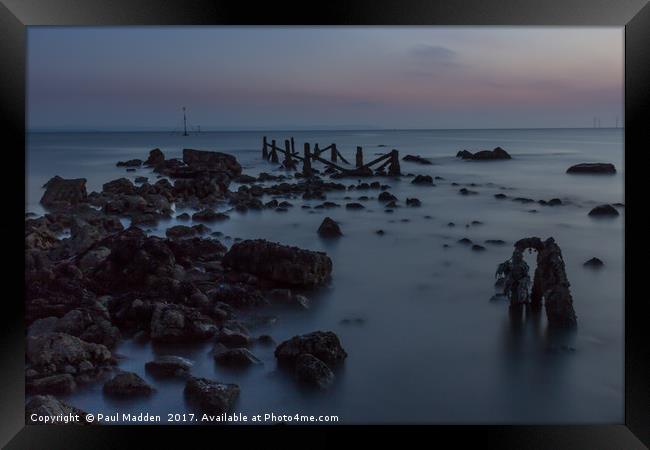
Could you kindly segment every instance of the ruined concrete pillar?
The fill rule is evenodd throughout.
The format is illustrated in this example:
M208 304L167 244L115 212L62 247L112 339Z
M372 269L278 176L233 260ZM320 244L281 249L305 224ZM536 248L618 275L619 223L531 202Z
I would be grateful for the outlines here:
M396 176L401 175L401 169L399 161L399 153L397 150L393 149L391 152L390 164L389 167L388 174L392 176Z
M357 146L356 153L356 166L357 168L361 168L363 165L363 153L362 148L361 146Z
M305 143L304 146L304 150L303 171L303 176L308 177L312 175L311 160L311 156L310 147L309 143Z

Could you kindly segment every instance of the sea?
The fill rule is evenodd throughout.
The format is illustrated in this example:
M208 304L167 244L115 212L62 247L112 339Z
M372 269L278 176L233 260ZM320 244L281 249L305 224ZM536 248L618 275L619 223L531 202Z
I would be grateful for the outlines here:
M262 137L280 144L292 136L300 152L305 142L322 147L335 143L344 157L353 163L356 146L362 146L366 162L392 149L430 159L431 166L401 161L402 173L437 176L434 187L412 185L410 177L379 180L400 200L393 213L387 213L377 200L378 190L327 192L327 200L338 203L361 202L366 209L301 209L302 204L317 205L319 200L288 199L295 206L283 214L273 210L229 212L230 220L209 226L227 247L237 239L260 238L328 253L334 264L330 283L308 294L312 305L306 310L270 307L251 313L252 335L270 334L277 344L293 336L319 330L336 332L348 356L328 391L306 390L276 365L272 346L255 345L250 350L264 363L241 371L217 366L209 354L213 343L170 346L125 340L116 347L120 369L138 373L157 390L151 397L117 400L103 396L101 382L84 386L61 399L94 414L146 414L177 417L194 412L183 396L184 381L151 379L143 365L158 355L175 354L194 361L193 375L240 385L241 393L232 412L240 416L323 416L338 424L565 424L624 423L624 205L617 206L620 217L597 220L587 214L594 205L624 203L624 129L589 128L585 129L289 131L201 132L188 136L167 132L86 132L28 133L26 145L26 211L41 215L42 186L50 177L86 178L88 191L101 190L103 183L121 177L147 176L154 183L157 176L145 167L131 173L116 165L116 161L147 157L150 150L159 147L168 158L181 157L184 147L234 154L247 174L287 173L261 158ZM549 329L544 314L510 315L507 301L494 296L496 267L511 256L515 240L530 236L553 237L561 247L579 326L571 331ZM501 161L465 161L454 157L459 150L491 149L500 145L513 159ZM566 168L582 162L613 162L618 172L613 175L567 175ZM344 236L335 240L321 240L316 231L326 215L339 223ZM512 202L513 196L539 200L562 199L562 206ZM150 234L164 236L165 229L178 223L172 218L146 230ZM604 266L597 270L582 266L592 256L603 260ZM457 241L464 237L487 248L480 253ZM420 198L421 207L405 207L405 198ZM505 240L505 245L485 244L485 240ZM477 192L473 195L460 195L462 187ZM526 256L533 273L535 254ZM507 200L494 198L499 192L508 195Z

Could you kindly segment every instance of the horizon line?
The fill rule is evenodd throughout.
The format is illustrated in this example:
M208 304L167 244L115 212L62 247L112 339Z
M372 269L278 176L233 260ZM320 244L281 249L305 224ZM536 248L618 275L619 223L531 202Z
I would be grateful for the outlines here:
M324 131L464 131L503 130L544 130L567 129L624 129L624 126L594 127L572 127L507 127L469 128L334 128L330 127L318 128L279 128L275 129L269 128L240 128L234 127L231 129L207 129L199 132L195 131L188 132L189 135L193 135L205 133L228 132L287 132ZM156 132L160 133L183 134L177 130L146 128L122 129L117 128L113 129L95 129L91 128L85 129L61 128L37 128L26 130L26 133L96 133L100 132L109 133L151 133Z

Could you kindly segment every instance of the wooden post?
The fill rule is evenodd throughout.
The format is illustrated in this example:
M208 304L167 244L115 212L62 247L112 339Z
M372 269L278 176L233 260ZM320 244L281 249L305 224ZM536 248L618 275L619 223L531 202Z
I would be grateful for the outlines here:
M291 146L291 152L294 153L295 153L295 147L294 138L292 137L290 138Z
M272 147L270 155L271 159L271 162L276 163L278 163L278 157L276 149L276 141L274 140L272 140L271 145Z
M294 168L294 165L290 148L290 142L289 140L285 140L285 157L284 164L285 168L290 169Z
M356 166L357 168L361 168L363 165L363 155L362 148L361 146L357 146L356 153Z
M312 159L316 160L315 159L315 158L320 156L320 152L319 145L317 142L314 147Z
M268 160L269 157L267 149L267 137L265 136L263 136L263 142L262 155L265 160Z
M401 170L399 160L399 152L395 149L394 148L391 152L391 158L390 160L391 162L388 169L388 174L392 176L397 176L401 175Z
M331 147L330 156L330 160L333 162L337 162L337 156L338 150L337 152L336 144L332 144Z
M303 176L308 177L312 175L311 160L311 156L310 147L309 143L305 143L304 145L304 149L303 172Z

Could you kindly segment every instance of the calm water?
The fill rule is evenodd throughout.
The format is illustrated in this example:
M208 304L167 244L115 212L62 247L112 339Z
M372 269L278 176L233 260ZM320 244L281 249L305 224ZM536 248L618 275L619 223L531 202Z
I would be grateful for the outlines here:
M120 367L140 374L159 390L150 399L118 402L102 397L100 384L88 386L69 396L66 401L89 412L140 411L163 415L191 410L182 399L183 382L153 380L144 373L144 363L158 354L179 354L195 361L194 374L241 385L241 394L235 410L247 414L335 414L345 423L623 423L623 272L624 268L623 219L595 220L586 215L595 204L624 202L623 132L619 129L580 129L572 130L474 130L452 131L267 132L268 138L281 141L293 134L298 149L306 141L326 146L335 141L345 157L352 161L356 145L362 145L367 159L392 148L431 158L436 164L427 167L402 161L402 171L444 177L435 187L414 187L408 178L388 181L397 198L416 197L422 201L422 208L398 208L393 215L385 213L375 198L378 191L329 193L328 200L344 203L343 197L371 196L363 211L299 209L302 203L316 205L319 201L290 200L297 206L283 214L272 211L231 213L231 220L210 227L234 238L262 238L328 253L334 264L331 284L311 296L315 304L307 311L274 310L258 311L259 316L277 316L277 323L253 329L253 334L270 333L278 343L292 336L320 329L336 331L349 355L332 389L325 392L303 391L276 367L272 347L253 346L252 350L265 364L241 372L216 367L208 353L211 344L170 348L124 342L114 351L123 356ZM145 159L150 149L159 146L168 157L180 157L183 148L218 150L235 154L247 173L272 172L274 167L260 158L261 132L222 132L184 137L167 133L84 133L32 134L28 137L26 210L40 213L41 185L54 175L88 178L88 190L100 190L103 183L118 177L147 175L147 168L131 173L115 167L115 161L133 158ZM527 236L554 237L562 248L579 324L577 332L548 331L544 316L520 321L511 319L505 302L490 302L496 266L510 256L513 242ZM514 160L495 162L466 162L453 157L459 149L490 149L498 145L509 151ZM573 176L565 174L566 167L579 162L612 162L619 172L613 176ZM315 231L326 214L339 222L345 236L336 242L321 241ZM537 199L561 198L567 205L551 207L494 199L498 192ZM482 244L485 239L505 239L506 246L489 246L481 254L455 242L463 236ZM478 196L461 196L451 183L477 183ZM588 270L581 264L595 255L606 263L601 271ZM175 221L162 222L152 233L160 235ZM342 324L345 318L363 318L363 324ZM565 345L576 351L548 351ZM476 219L484 225L464 226ZM384 237L374 234L379 228L386 231Z

